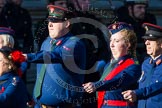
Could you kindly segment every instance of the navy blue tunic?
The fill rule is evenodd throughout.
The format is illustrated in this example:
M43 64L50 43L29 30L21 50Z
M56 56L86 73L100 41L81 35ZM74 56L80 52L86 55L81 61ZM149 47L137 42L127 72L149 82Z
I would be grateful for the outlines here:
M161 56L156 59L157 60L152 60L152 58L149 58L144 61L142 65L142 75L139 82L139 89L138 89L135 91L138 99L139 99L138 104L138 108L161 108L162 106L162 74L161 69L162 71L162 65L161 60L162 62L162 56Z
M82 97L83 92L82 85L84 80L85 68L85 61L86 57L85 48L84 44L79 40L79 38L72 36L73 35L69 33L64 36L55 40L52 40L49 36L43 43L40 52L28 54L28 62L30 62L41 63L41 64L37 64L37 80L39 80L39 76L42 66L42 62L46 64L46 70L42 88L42 95L36 100L38 104L39 103L52 106L56 106L64 102L73 103L79 101ZM57 41L55 46L52 49L52 45L53 41Z
M137 107L136 103L132 103L135 105L122 105L121 103L119 104L118 102L126 102L123 97L121 93L126 90L132 89L136 89L137 87L137 83L139 78L141 74L141 70L140 65L137 63L138 62L129 56L128 55L121 57L120 57L114 67L114 72L119 70L115 69L117 68L121 65L126 62L126 60L130 59L135 62L129 66L125 68L116 75L110 80L103 80L96 82L96 84L100 84L98 88L96 89L99 91L105 91L104 97L104 101L102 105L102 108L135 108ZM110 100L112 104L112 101L116 103L113 104L115 105L110 105ZM108 63L107 67L109 65ZM105 70L104 72L106 72ZM102 81L102 85L101 83Z
M28 107L26 105L28 97L27 96L27 90L25 85L21 79L11 71L12 72L9 72L0 76L0 108L24 108Z

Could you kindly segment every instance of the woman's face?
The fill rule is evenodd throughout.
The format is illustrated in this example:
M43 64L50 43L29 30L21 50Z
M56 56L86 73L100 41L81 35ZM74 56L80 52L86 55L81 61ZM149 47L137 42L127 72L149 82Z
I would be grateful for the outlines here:
M118 59L118 58L128 54L128 50L130 46L124 39L124 36L120 33L122 32L118 32L118 33L113 34L110 39L110 48L112 53L112 57L113 55L114 59Z
M7 59L6 60L3 54L3 53L0 52L0 76L9 71L9 68L11 68Z

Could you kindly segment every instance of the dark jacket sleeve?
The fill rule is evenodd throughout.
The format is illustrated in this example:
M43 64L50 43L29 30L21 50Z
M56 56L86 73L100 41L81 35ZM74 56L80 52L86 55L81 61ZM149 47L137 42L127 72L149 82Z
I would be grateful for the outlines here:
M125 88L133 84L137 83L139 78L141 74L141 70L139 65L132 65L130 66L121 72L116 76L112 79L110 80L100 81L96 83L97 86L97 84L101 85L97 88L98 91L107 90L113 90L121 88Z
M51 51L47 51L43 50L36 53L33 53L27 54L27 62L38 63L49 63L64 62L64 65L67 61L69 63L67 64L74 62L73 64L75 64L76 61L76 64L80 66L84 64L85 60L85 47L83 43L79 41L75 42L77 41L70 40L70 41L62 45ZM72 61L73 59L74 61Z

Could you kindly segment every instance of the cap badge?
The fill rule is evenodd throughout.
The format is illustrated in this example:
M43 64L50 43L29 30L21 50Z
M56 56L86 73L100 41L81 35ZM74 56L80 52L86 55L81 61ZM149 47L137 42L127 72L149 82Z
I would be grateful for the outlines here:
M112 27L112 29L116 29L117 27L115 23Z
M51 7L50 12L53 13L55 9L53 7L52 9Z
M145 26L145 30L148 31L149 30L147 26Z

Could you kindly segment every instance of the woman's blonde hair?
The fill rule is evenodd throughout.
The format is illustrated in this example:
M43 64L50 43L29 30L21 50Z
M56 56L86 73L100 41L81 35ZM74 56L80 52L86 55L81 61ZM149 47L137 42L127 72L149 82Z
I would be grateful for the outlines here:
M14 39L11 35L5 34L1 34L0 36L2 37L3 41L3 46L7 46L13 48L14 46L14 42L15 44Z
M137 42L137 38L135 32L132 30L128 30L124 29L120 31L121 33L124 37L123 37L127 44L128 42L130 45L129 49L128 50L128 54L135 58L136 58L136 50Z

